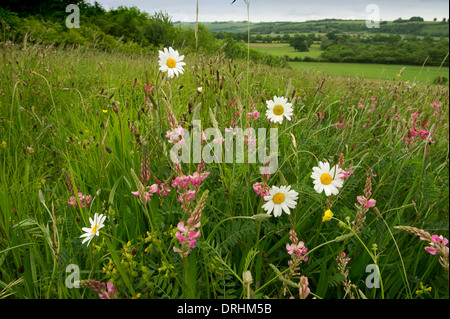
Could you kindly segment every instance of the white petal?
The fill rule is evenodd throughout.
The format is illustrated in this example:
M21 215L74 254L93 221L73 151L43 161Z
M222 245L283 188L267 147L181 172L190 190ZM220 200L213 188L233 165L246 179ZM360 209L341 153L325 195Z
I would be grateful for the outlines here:
M282 202L281 207L286 214L289 215L290 215L290 211L288 207L284 202L283 204Z
M275 205L274 210L274 217L276 217L281 216L282 212L281 207L280 205Z

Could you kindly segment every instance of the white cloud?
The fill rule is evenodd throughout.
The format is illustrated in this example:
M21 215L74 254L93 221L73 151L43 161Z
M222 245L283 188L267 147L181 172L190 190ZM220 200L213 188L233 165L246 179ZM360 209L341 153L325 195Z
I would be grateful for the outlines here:
M265 21L303 21L315 19L333 18L344 19L364 19L368 16L365 10L367 5L376 1L370 0L318 0L314 1L284 0L250 0L250 20L254 22ZM400 17L407 19L413 16L420 16L428 20L435 18L441 19L448 16L449 4L448 0L377 0L376 4L380 6L381 20L393 20ZM148 0L96 0L106 9L116 8L121 5L130 7L134 6L151 14L158 11L165 11L172 17L172 21L195 21L195 13L197 0L168 0L164 1ZM238 21L247 20L246 6L243 0L238 0L231 6L232 0L199 0L199 21L205 22L210 21L227 21L231 20Z

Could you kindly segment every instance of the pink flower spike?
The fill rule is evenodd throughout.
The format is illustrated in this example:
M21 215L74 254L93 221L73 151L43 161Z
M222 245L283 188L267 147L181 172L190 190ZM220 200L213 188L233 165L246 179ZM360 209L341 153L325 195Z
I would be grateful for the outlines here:
M433 255L436 255L437 253L437 252L436 248L430 247L425 247L425 250L429 253Z
M364 205L366 201L366 198L363 196L357 196L357 198L358 202L362 205Z
M367 201L366 200L365 206L368 208L375 207L376 203L376 200L375 199L371 199Z

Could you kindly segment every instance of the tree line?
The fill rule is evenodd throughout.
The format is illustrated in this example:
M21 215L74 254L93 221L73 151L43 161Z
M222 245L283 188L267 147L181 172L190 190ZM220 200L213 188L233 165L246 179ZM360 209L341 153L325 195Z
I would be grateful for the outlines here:
M143 54L144 53L152 54L165 47L171 46L182 49L184 53L197 52L208 54L214 54L223 47L223 52L230 58L246 58L248 53L247 47L239 41L229 37L219 40L203 25L199 24L196 39L195 30L174 24L168 14L164 12L146 13L135 7L120 6L116 9L106 10L97 2L89 3L84 0L47 0L28 5L18 0L10 0L0 2L0 42L11 41L19 44L23 42L49 44L60 46L71 46L76 45L111 51L117 50L126 52ZM68 15L65 11L67 4L77 4L80 9L80 28L68 28L65 22ZM286 65L285 59L250 50L250 59L254 62L259 62L271 65Z

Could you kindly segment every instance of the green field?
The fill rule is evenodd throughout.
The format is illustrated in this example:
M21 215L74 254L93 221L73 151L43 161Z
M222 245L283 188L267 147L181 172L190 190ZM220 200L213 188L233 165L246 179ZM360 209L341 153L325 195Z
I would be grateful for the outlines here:
M449 67L429 67L413 66L409 65L405 66L399 65L373 64L347 63L303 62L290 62L291 66L295 69L302 70L313 70L319 73L342 76L357 76L362 78L390 80L408 82L426 82L431 83L436 77L441 76L449 77Z
M374 64L350 63L309 62L291 62L290 64L294 69L301 70L311 70L325 74L343 76L356 76L371 79L375 79L416 82L426 82L431 83L436 77L441 76L449 78L449 68L445 67L402 65ZM298 57L303 59L307 56L318 59L323 52L318 45L312 45L309 52L296 52L289 44L283 43L251 43L250 48L258 51L264 53L282 57L285 56L292 58Z
M260 52L277 56L282 57L289 56L289 58L293 58L297 57L302 59L308 56L316 59L320 57L321 53L323 52L320 47L321 46L315 44L310 47L309 52L299 52L294 50L289 44L285 43L250 43L250 48L256 50Z

